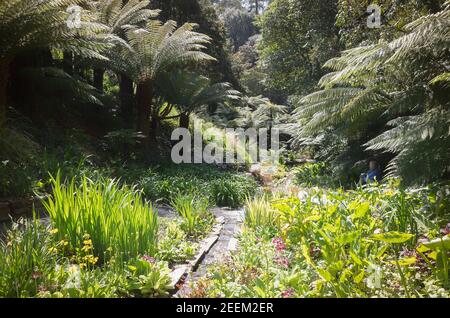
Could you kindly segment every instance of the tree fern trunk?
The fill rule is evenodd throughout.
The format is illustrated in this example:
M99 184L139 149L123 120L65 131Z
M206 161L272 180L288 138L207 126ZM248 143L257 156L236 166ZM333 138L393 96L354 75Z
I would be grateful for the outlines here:
M138 84L136 94L138 110L138 129L146 138L147 145L149 141L151 124L150 123L151 110L153 94L153 84L151 80L147 80Z
M74 69L73 58L73 54L70 52L64 52L63 55L63 69L66 73L70 75L74 75Z
M180 116L179 122L179 126L180 128L184 128L188 129L189 127L189 114L185 113L181 113Z
M132 124L133 118L134 107L133 94L133 82L130 78L123 74L121 74L120 77L119 87L120 107L120 114L124 127L129 128L133 127L133 122Z
M103 82L105 70L103 69L94 69L94 79L93 86L102 93L103 93L104 89L103 88Z
M6 120L6 114L7 94L7 90L9 75L9 65L10 64L5 61L0 61L0 128L2 128Z

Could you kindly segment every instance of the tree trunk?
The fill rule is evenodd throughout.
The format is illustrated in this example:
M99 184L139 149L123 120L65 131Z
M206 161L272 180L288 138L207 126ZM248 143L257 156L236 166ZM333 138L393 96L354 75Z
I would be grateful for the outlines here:
M184 128L188 129L189 127L189 114L187 113L181 113L180 116L179 122L179 126L180 128Z
M151 110L153 94L153 84L151 80L147 80L142 82L137 85L137 90L136 94L138 111L138 117L137 124L138 130L145 136L147 144L149 141L151 124L150 123Z
M134 109L133 104L134 106L133 99L133 81L124 74L120 74L119 90L120 104L120 115L122 119L123 125L125 128L129 128L133 127L133 113Z
M153 114L151 117L151 135L149 136L152 142L156 142L156 138L159 133L160 123L160 119L158 115L159 114Z
M94 79L93 86L102 93L104 92L103 86L103 82L105 70L103 69L94 69Z
M73 74L74 76L74 69L73 58L73 54L70 52L64 52L63 55L63 70L68 74L72 76Z
M5 61L0 61L0 128L2 128L5 123L6 119L7 95L7 90L9 75L9 63Z

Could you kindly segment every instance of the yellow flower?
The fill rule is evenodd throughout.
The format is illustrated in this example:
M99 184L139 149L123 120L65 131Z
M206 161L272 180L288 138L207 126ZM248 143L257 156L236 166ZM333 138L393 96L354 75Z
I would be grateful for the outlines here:
M79 266L80 270L86 267L86 264L84 263L80 263Z
M89 240L85 240L84 239L83 244L87 246L91 246L92 244L92 240L88 239Z
M134 266L130 265L128 267L131 271L135 271L138 269Z
M89 252L92 248L92 246L86 245L84 245L81 249L81 251L85 252Z
M93 265L97 263L98 259L98 257L94 257L94 255L88 255L83 258L83 259L89 263L93 264Z
M48 251L51 253L56 253L57 252L57 248L53 247L50 247Z
M75 265L73 265L69 267L68 270L69 273L72 274L76 273L78 271L78 267Z
M56 228L52 229L50 231L51 234L55 234L58 233L58 229Z
M59 243L60 245L67 246L68 244L69 243L65 240L61 240Z

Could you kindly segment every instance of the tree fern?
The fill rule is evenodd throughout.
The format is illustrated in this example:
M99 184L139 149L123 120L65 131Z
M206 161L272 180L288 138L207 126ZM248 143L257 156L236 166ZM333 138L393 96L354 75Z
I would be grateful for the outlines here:
M293 140L300 144L306 140L313 140L317 136L330 135L339 136L348 143L359 139L364 140L373 132L374 124L379 123L377 136L365 144L367 151L386 152L397 154L389 166L390 173L403 176L406 181L412 182L442 176L448 172L449 146L449 92L450 2L447 2L443 10L435 14L425 16L405 26L404 30L406 34L390 42L384 42L358 47L342 52L341 56L330 60L324 66L332 71L323 77L319 83L322 90L296 100L297 108L292 114L296 122L289 127L294 135ZM429 168L422 170L416 168L411 171L414 162L418 165L424 164ZM383 129L383 122L388 125Z

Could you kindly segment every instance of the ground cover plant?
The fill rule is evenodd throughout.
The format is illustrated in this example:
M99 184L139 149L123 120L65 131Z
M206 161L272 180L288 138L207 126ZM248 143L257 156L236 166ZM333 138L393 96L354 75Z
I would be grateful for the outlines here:
M198 248L198 240L208 233L214 223L214 218L208 211L206 201L189 198L187 209L192 208L179 219L171 219L160 217L151 203L144 200L140 191L111 179L100 178L92 181L85 175L78 179L62 180L59 174L51 179L52 191L50 197L43 199L43 204L49 216L49 221L31 220L22 219L8 227L0 248L2 277L0 281L0 296L6 297L166 297L173 288L169 274L174 264L186 262L194 256ZM195 213L194 219L189 221L190 213Z
M235 207L242 206L246 196L255 194L257 187L257 183L250 177L244 176L237 172L220 170L213 166L189 164L183 165L166 164L154 167L142 172L140 177L137 181L138 187L142 188L144 194L150 199L166 203L170 203L178 194L183 194L194 195L207 200L208 204L213 205Z
M402 189L396 181L383 185L376 185L346 191L342 189L308 188L298 195L271 199L259 198L247 202L245 228L239 242L239 250L227 262L212 269L209 278L199 281L193 295L212 297L448 297L450 292L449 279L449 237L447 188L434 188Z

